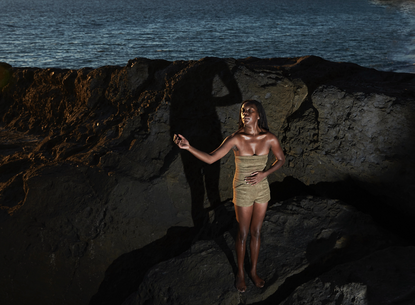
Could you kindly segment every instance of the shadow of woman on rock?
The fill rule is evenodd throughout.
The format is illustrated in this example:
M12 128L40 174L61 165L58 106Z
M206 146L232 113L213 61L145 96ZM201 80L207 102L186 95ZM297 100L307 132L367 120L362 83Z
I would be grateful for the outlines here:
M122 255L115 260L112 263L105 272L105 277L99 288L97 293L91 298L90 305L121 305L130 294L136 292L147 271L160 262L167 260L179 255L188 249L191 245L194 235L193 230L186 227L171 227L165 236L141 248Z
M220 121L216 110L216 106L225 106L242 103L242 95L233 74L236 67L230 68L231 61L227 62L223 59L211 58L205 58L195 62L191 63L176 75L170 83L166 97L170 103L170 126L172 140L174 134L179 133L186 137L194 147L206 152L210 152L217 148L223 141ZM200 237L212 237L216 234L209 231L214 229L212 217L209 217L209 213L219 206L221 202L219 188L220 162L209 165L199 160L186 151L179 150L186 178L189 184L191 193L191 214L195 229L199 232ZM208 202L205 207L205 194Z
M187 152L175 148L167 159L172 160L180 153L185 175L191 191L191 211L194 227L170 227L165 236L141 248L122 255L115 260L108 268L105 273L105 277L99 288L98 292L91 298L89 305L122 304L126 298L137 290L143 280L145 275L152 267L161 262L175 257L187 250L198 239L214 239L225 254L235 272L236 268L232 252L222 235L225 231L229 230L234 226L235 218L232 205L225 205L226 199L221 201L219 189L220 162L210 165L203 163ZM174 133L182 133L196 147L204 151L214 151L222 142L221 124L215 107L242 103L242 97L237 83L233 76L229 63L222 59L212 58L206 58L195 62L176 62L168 73L172 74L169 79L165 98L170 104L170 114L171 140ZM205 194L208 200L209 206L205 208ZM209 212L216 217L212 220L209 216Z
M89 305L119 305L124 304L131 295L137 292L148 271L161 262L171 259L178 256L189 249L193 243L197 232L195 227L172 227L167 230L166 235L159 239L139 249L123 254L113 261L105 272L105 276L96 294L92 296ZM236 269L236 265L234 261L232 252L222 235L229 230L234 237L236 233L234 224L235 218L232 209L232 205L228 204L226 208L223 206L217 211L219 228L216 228L218 236L215 241L224 252L234 270Z

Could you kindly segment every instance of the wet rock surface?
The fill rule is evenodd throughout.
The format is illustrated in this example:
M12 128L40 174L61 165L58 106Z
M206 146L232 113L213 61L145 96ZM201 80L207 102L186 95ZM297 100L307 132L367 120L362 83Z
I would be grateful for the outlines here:
M291 59L264 59L248 58L243 60L206 58L196 61L131 60L125 67L109 66L96 69L84 68L79 70L18 68L0 64L0 237L2 244L0 251L0 285L7 288L1 298L10 304L24 304L33 301L46 304L121 304L144 285L145 274L160 263L185 253L191 245L201 253L219 237L230 250L234 213L223 205L232 197L233 157L230 153L215 165L207 166L172 144L173 133L182 133L196 147L206 151L215 149L224 138L236 130L241 100L254 98L262 102L266 110L271 131L280 139L288 162L270 178L273 203L299 195L312 195L339 199L373 216L376 222L413 243L414 190L415 76L410 74L381 72L347 63L335 63L311 56ZM267 288L255 302L275 297L280 303L290 294L277 291L290 291L307 281L303 279L285 289L282 283ZM230 291L223 294L223 299L251 303ZM301 237L306 231L300 222L296 231ZM276 261L269 272L282 272ZM363 247L359 257L372 253ZM312 273L312 280L321 274ZM227 251L228 265L231 256Z

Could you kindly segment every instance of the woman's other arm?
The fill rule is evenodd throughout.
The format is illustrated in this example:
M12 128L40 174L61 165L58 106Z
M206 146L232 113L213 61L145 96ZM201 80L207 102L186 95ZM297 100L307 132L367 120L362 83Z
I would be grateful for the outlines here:
M271 140L271 150L275 156L276 160L266 172L265 170L265 172L267 176L274 172L280 168L282 167L285 162L285 157L281 146L278 140L275 136L276 135L272 135Z

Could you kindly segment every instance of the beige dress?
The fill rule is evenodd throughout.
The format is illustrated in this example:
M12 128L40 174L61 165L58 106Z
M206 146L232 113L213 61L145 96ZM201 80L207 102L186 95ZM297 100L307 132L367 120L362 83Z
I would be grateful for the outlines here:
M269 185L267 178L264 179L260 182L254 185L248 184L245 182L244 178L251 175L254 171L263 171L266 165L268 159L268 155L261 155L259 156L256 155L252 156L235 156L235 164L236 168L233 183L233 203L238 206L245 207L253 205L255 203L266 203L271 199Z

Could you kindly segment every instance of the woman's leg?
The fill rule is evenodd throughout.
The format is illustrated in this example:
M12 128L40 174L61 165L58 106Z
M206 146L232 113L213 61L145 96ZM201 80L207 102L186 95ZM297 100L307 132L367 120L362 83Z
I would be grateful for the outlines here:
M267 208L268 203L258 204L260 203L254 203L253 208L251 225L250 226L251 239L250 243L251 265L251 277L255 285L260 288L264 287L265 281L260 278L257 274L257 264L260 247L260 233Z
M236 252L238 269L236 277L236 288L241 292L245 292L246 288L245 278L244 273L244 260L246 249L246 243L252 218L253 206L247 207L242 207L235 205L236 218L238 222L238 230L237 237L235 243Z

